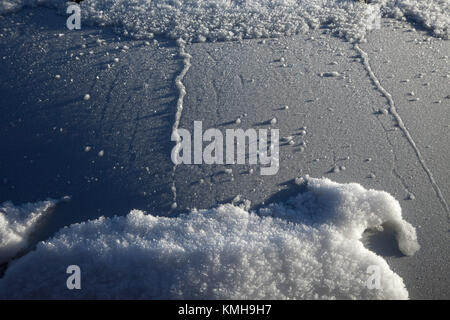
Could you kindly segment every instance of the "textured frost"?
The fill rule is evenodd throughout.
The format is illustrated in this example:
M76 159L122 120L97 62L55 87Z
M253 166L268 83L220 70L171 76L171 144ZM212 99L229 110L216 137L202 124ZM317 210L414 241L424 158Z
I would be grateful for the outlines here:
M38 245L37 249L15 262L0 281L0 298L165 298L286 299L408 299L408 293L401 278L391 270L384 259L365 248L360 240L365 229L387 223L392 223L398 234L400 249L407 254L412 254L418 247L414 228L402 219L399 203L386 192L367 190L357 184L339 184L326 179L309 179L307 192L302 193L282 204L271 205L262 209L257 216L231 204L208 210L195 210L175 218L158 217L135 210L125 217L103 218L62 229L55 237ZM81 290L66 290L66 267L72 263L81 267ZM369 266L379 266L381 289L369 289L366 284L370 275L367 271Z
M323 26L330 28L333 32L350 40L358 40L364 37L367 31L379 27L378 23L381 16L386 15L400 19L404 17L417 21L437 35L445 38L449 38L450 10L450 0L372 0L370 4L352 0L198 0L86 0L81 3L83 24L106 25L122 27L126 34L136 37L153 37L153 35L164 35L175 39L182 38L188 41L200 41L233 40L245 38L275 37L300 33ZM63 13L66 5L63 0L1 0L0 13L19 9L23 6L41 4L58 7Z

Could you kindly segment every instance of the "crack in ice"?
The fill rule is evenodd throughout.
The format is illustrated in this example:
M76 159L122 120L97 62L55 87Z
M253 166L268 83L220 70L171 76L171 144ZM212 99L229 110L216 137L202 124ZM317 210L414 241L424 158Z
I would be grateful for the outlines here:
M183 109L184 96L186 95L186 89L182 81L187 73L191 65L190 59L191 61L192 56L185 51L186 46L186 42L182 39L178 39L177 44L179 48L179 54L183 59L183 68L179 75L175 79L175 84L179 93L177 103L177 108L175 116L175 120L172 129L172 140L176 140L176 144L174 148L174 154L178 154L181 146L181 138L178 133L178 129L180 122ZM177 165L178 164L174 163L172 174L172 184L171 188L173 196L172 210L177 208L177 193L175 181L175 176Z
M395 119L399 127L402 131L413 149L423 169L427 175L434 190L436 195L447 214L447 218L450 219L450 211L447 203L444 198L440 189L431 171L426 164L424 159L420 151L410 133L396 109L392 95L383 87L371 68L369 61L369 57L367 53L358 46L358 44L355 44L355 48L361 55L363 63L371 79L379 91L388 101L390 108L389 110Z

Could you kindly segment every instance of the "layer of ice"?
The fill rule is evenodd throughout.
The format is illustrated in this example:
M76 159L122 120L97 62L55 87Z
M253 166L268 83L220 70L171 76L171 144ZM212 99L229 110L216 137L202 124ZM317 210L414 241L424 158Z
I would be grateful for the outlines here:
M82 24L106 25L122 27L126 34L136 37L152 37L156 35L163 35L175 39L182 38L188 41L199 41L234 40L244 38L274 37L302 33L310 29L325 26L331 29L335 33L350 40L357 40L363 38L367 31L379 27L379 17L386 15L400 19L406 18L415 20L431 30L439 37L449 38L450 32L450 0L373 0L368 2L352 0L222 0L87 0L81 3L82 13ZM64 13L66 5L62 0L3 0L0 4L0 13L17 10L25 6L40 4L57 7Z
M20 206L16 206L11 202L7 202L0 204L0 264L5 262L12 258L27 246L30 234L35 230L39 222L51 208L55 205L55 201L43 201L41 202L24 204Z
M360 240L365 229L391 223L396 231L400 250L409 256L419 249L415 229L402 218L400 204L386 192L365 189L359 184L339 184L326 179L307 179L308 190L282 204L271 205L260 210L259 215L230 204L207 210L193 210L187 214L172 218L154 216L135 210L124 217L102 218L64 228L53 238L39 244L36 250L17 260L7 271L0 283L0 298L190 298L227 298L276 299L299 298L326 299L407 299L408 293L401 278L391 270L384 259L365 248ZM74 264L81 268L81 290L68 290L66 286L66 267ZM379 289L371 289L367 286L371 271L379 269Z

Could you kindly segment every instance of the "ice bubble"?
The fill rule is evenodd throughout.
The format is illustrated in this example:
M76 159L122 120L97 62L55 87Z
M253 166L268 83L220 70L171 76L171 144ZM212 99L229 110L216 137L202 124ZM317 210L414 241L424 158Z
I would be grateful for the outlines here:
M320 76L323 77L339 77L341 74L340 73L336 71L331 71L333 72L326 72L320 73Z

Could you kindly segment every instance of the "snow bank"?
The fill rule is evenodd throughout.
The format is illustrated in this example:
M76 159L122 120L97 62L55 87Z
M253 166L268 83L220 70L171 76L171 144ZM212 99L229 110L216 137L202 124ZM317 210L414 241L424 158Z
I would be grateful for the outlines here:
M426 28L433 31L434 35L446 39L450 39L450 0L435 0L431 1L423 0L378 0L384 4L383 10L387 16L399 19L409 19L421 24Z
M339 184L326 179L309 179L307 192L298 195L285 203L268 206L257 215L230 204L207 210L193 210L187 214L172 218L155 216L134 210L125 217L102 218L64 228L53 238L38 245L37 249L15 262L0 281L0 298L118 298L201 299L205 298L240 299L408 299L408 293L401 278L391 270L383 258L366 249L360 240L364 229L388 222L393 224L398 234L399 247L406 254L412 254L419 248L414 228L402 219L399 203L386 192L367 190L357 184ZM66 285L66 268L73 263L81 268L81 290L67 290ZM380 270L380 289L368 289L369 265Z
M135 37L151 37L155 35L164 35L175 39L182 38L188 41L199 41L234 40L244 38L274 37L306 32L311 28L327 26L337 34L351 40L362 39L367 31L378 27L379 17L384 14L398 18L412 18L432 30L438 36L449 38L450 13L450 0L372 0L370 4L354 0L185 0L86 0L81 3L83 24L106 25L123 27L125 33ZM19 9L25 5L34 5L41 4L57 7L64 13L66 4L60 0L1 0L0 13Z
M14 206L12 202L7 202L0 204L0 264L7 261L13 257L28 245L28 240L31 233L36 230L36 227L41 219L50 211L48 210L55 205L55 201L45 201L32 204L30 203L19 206Z

